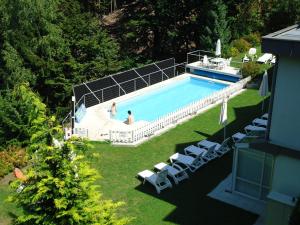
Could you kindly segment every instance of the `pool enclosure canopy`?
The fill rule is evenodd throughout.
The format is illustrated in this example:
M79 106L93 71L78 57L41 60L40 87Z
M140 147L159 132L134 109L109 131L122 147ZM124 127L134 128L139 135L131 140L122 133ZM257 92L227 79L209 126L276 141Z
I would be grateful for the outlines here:
M151 85L173 77L176 75L176 66L174 58L170 58L165 60L147 65L139 68L135 68L130 70L118 73L99 79L92 81L82 83L73 87L73 91L75 98L75 104L76 108L83 104L87 108L129 93Z

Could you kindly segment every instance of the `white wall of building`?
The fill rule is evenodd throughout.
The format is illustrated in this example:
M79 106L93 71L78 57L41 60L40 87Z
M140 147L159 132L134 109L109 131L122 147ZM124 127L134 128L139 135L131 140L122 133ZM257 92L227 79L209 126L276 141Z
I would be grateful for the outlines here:
M273 108L272 114L272 118L270 132L270 142L279 145L300 151L300 58L295 58L281 57L279 61L277 75Z

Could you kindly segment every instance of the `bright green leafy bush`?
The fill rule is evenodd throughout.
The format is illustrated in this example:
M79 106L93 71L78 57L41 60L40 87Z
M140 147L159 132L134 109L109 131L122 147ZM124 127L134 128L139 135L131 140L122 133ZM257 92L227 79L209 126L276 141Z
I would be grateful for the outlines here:
M235 40L232 42L232 46L236 48L236 50L237 48L239 52L244 52L248 51L251 47L251 44L244 39L242 38Z

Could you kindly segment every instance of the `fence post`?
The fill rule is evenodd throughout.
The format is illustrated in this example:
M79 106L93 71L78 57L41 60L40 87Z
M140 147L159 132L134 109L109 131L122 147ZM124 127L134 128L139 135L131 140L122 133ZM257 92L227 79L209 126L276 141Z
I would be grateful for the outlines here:
M102 88L101 94L102 98L102 102L104 102L103 94L103 90Z
M136 78L134 81L134 91L136 91Z

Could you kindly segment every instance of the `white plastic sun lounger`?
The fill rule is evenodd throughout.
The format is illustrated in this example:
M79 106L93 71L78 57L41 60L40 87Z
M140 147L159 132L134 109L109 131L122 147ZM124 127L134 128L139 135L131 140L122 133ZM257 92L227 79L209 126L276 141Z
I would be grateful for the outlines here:
M206 149L197 147L193 145L191 145L187 147L184 150L185 154L188 155L195 155L193 156L198 157L199 155L203 155L202 156L206 154L207 152L207 150Z
M214 159L218 156L214 150L214 146L207 150L203 148L197 147L193 145L186 147L184 150L187 155L192 155L196 157L201 157L204 161L204 163L206 163L213 159Z
M186 171L186 169L184 169L175 163L174 163L171 165L169 165L163 162L157 164L153 167L160 171L166 170L168 171L168 175L174 180L175 184L177 184L181 181L185 179L188 179L189 177Z
M236 143L237 143L244 139L247 135L243 133L239 132L235 133L233 136L232 134L232 138L235 144Z
M273 55L269 53L266 53L264 54L260 57L257 59L257 62L266 64L268 62L272 60L273 56Z
M212 142L207 140L203 140L197 143L198 147L207 149L212 148L213 151L219 155L217 156L221 156L230 151L231 149L228 145L230 138L226 138L228 139L224 140L222 144L220 144L216 142Z
M252 121L252 122L254 126L264 127L268 127L267 126L268 121L263 119L257 118Z
M268 120L268 113L265 113L265 114L261 116L261 119Z
M216 146L216 145L220 145L218 143L209 141L207 140L203 140L199 142L198 141L197 146L201 148L207 149L207 150Z
M149 170L145 170L141 172L137 175L143 179L143 184L147 181L152 184L155 188L158 194L160 194L161 191L167 188L172 188L172 185L169 179L167 178L168 172L167 170L164 170L157 173L155 173Z
M176 153L171 156L170 157L170 161L173 163L180 163L188 167L191 172L194 172L206 163L204 161L201 157L201 155L195 158L191 156L184 155L179 153Z
M255 126L251 125L248 125L244 128L247 135L251 133L252 132L265 132L266 130L266 128L264 127Z

